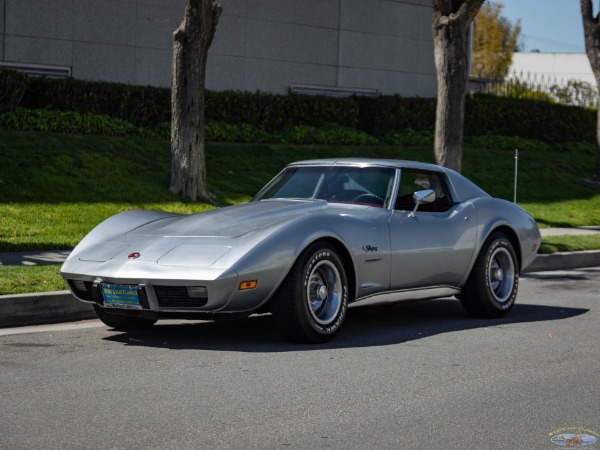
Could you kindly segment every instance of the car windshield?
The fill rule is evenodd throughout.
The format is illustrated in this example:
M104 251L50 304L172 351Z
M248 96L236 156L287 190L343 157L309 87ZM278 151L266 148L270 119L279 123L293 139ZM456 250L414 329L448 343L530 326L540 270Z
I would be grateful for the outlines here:
M351 167L335 166L313 167L291 167L286 169L259 193L254 200L285 199L303 200L322 199L332 203L350 203L382 207L387 206L393 189L394 169L374 167Z

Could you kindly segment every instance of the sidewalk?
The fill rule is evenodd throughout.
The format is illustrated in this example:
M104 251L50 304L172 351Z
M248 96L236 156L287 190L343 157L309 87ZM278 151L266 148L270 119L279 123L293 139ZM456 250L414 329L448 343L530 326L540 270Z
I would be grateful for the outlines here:
M547 236L576 235L591 235L600 233L600 226L581 226L583 227L569 228L541 228L540 231L542 237Z
M0 328L6 327L70 321L97 318L92 305L75 299L68 290L28 294L0 295ZM600 251L590 251L558 253L538 255L533 264L526 269L525 273L559 270L567 270L585 267L593 267L600 266ZM55 251L36 251L0 253L0 265L27 265L60 264L69 256L69 250L57 250ZM600 234L600 227L594 227L562 228L545 228L540 230L542 236L577 235Z

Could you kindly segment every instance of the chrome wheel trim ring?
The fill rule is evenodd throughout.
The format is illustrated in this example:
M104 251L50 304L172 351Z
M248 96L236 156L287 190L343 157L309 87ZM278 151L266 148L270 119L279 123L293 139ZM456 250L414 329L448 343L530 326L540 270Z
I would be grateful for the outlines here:
M306 297L310 314L317 323L321 325L327 325L333 322L337 317L341 307L342 301L342 284L340 274L337 268L331 261L324 260L317 263L312 269L308 277L308 282L306 290Z
M512 293L516 275L515 266L512 256L509 251L505 248L500 247L495 249L489 260L488 273L490 287L490 291L496 301L500 303L506 303L510 298Z

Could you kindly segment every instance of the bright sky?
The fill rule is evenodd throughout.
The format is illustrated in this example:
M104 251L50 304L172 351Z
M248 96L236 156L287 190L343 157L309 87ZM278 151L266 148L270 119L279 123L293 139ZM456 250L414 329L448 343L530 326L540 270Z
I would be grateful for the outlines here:
M523 51L528 52L536 49L542 52L569 53L577 52L581 53L585 52L580 5L579 0L494 0L505 5L502 14L514 24L520 17L522 26L521 35L524 46ZM595 10L597 14L599 5L598 0L593 0Z

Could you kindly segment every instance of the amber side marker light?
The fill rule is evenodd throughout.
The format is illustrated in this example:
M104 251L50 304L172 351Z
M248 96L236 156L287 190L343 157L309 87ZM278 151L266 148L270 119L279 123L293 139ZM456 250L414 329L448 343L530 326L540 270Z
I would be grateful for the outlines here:
M239 290L245 290L252 289L256 288L257 284L257 281L255 280L251 281L245 281L240 283Z

